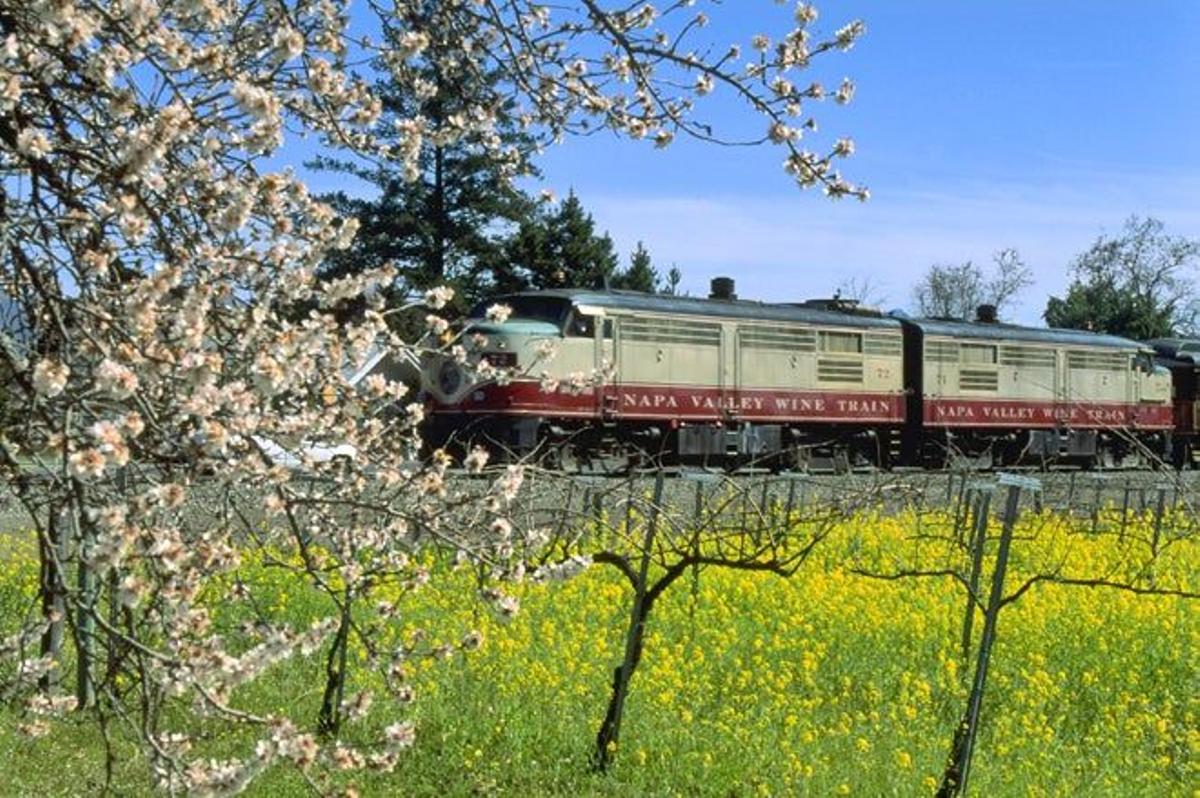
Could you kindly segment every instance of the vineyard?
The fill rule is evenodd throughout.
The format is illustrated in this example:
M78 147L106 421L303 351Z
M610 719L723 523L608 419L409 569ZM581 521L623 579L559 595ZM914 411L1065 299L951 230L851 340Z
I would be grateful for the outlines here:
M1119 495L1088 513L1072 514L1025 494L1012 518L983 500L1006 497L991 481L947 489L949 504L883 503L881 492L807 499L790 490L697 486L693 506L685 489L668 505L661 481L589 495L576 489L540 506L559 510L539 553L544 566L504 585L512 608L497 612L479 570L430 548L421 554L425 585L379 583L357 621L378 626L369 648L351 639L339 742L326 768L270 767L250 789L256 795L331 793L353 784L363 794L494 794L933 795L943 784L956 731L968 705L1004 540L1010 542L969 780L976 795L1190 795L1200 773L1200 679L1193 652L1200 650L1200 616L1193 601L1200 559L1191 512L1173 499L1121 508ZM106 777L103 739L95 723L66 717L35 740L21 733L29 713L10 706L0 717L1 793L79 794L106 783L121 794L150 792L152 784L128 715L109 717L108 744L118 753ZM205 585L198 598L233 651L244 651L243 630L265 616L301 630L328 613L324 595L287 564L296 551L247 546L237 565ZM240 710L312 729L321 711L328 652L324 647L280 664L231 696ZM228 725L182 704L166 707L161 726L189 737L189 758L224 761L254 748L263 731L253 724ZM22 618L36 599L39 566L28 535L0 538L0 619ZM369 757L384 726L411 721L415 739L390 768L341 773L336 757ZM596 732L612 709L615 670L630 656L631 612L653 595L616 728L598 753ZM390 691L380 652L406 650L403 692ZM357 707L374 697L373 713L359 723Z

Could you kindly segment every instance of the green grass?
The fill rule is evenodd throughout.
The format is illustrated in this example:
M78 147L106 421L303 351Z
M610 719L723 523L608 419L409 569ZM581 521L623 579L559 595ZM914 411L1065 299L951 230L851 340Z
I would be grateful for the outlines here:
M521 585L522 612L510 622L494 617L476 602L468 575L439 568L430 587L405 601L395 636L422 626L434 641L455 641L469 628L481 628L486 643L478 652L414 665L415 702L406 708L377 695L377 714L366 728L348 727L344 738L353 745L396 718L415 720L419 737L393 774L354 777L364 795L931 795L966 697L957 649L963 597L944 581L886 583L849 576L830 558L812 563L792 579L714 571L678 584L652 615L644 662L635 676L615 767L603 777L589 772L588 757L623 641L628 595L614 570L596 567L566 584ZM972 776L973 795L1192 796L1200 777L1200 679L1194 658L1200 644L1197 607L1183 600L1048 586L1033 590L1001 616L999 637ZM93 723L67 719L43 739L26 740L15 733L16 711L0 711L0 795L81 795L94 793L104 778L99 740ZM322 662L317 658L287 663L238 693L238 703L257 712L283 714L312 729L320 699ZM321 598L283 573L249 563L241 574L261 600L299 626L328 610ZM172 726L202 733L197 749L212 757L246 753L260 732L200 722L178 707ZM146 794L149 778L127 733L121 733L114 784L118 794ZM310 795L298 773L279 766L253 785L252 796ZM6 618L28 589L14 584L22 568L0 569L0 619ZM901 521L862 520L880 540L898 540L905 530ZM221 599L217 621L232 628L246 610ZM353 688L379 688L375 677L360 668ZM1190 548L1180 567L1195 567L1195 551Z

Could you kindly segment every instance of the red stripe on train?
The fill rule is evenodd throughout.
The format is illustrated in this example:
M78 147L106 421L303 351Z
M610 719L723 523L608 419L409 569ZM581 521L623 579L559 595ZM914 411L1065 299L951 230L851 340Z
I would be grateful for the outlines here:
M1105 428L1170 429L1174 426L1174 408L1170 405L1123 403L1065 402L970 399L937 399L925 398L923 420L926 425L942 427L1017 428L1051 428L1062 426L1085 429L1090 428L1101 429Z
M585 389L582 394L571 394L565 387L551 393L543 392L537 382L515 381L507 385L483 385L456 405L436 404L433 411L475 414L509 413L526 415L601 416L603 407L611 415L624 419L639 420L722 421L732 419L747 421L769 421L790 423L829 422L879 424L900 424L904 422L905 396L898 393L842 393L813 391L753 390L727 390L710 386L676 386L645 384L617 384Z

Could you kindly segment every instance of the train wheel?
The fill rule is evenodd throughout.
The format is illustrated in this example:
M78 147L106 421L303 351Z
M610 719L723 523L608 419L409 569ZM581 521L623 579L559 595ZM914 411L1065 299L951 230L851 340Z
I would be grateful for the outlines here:
M543 457L543 465L548 469L570 474L578 473L580 469L580 463L574 445L568 441L562 441L551 445Z

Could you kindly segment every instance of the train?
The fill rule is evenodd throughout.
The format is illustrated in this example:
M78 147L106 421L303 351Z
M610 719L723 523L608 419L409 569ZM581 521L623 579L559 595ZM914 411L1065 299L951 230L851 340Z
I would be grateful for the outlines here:
M670 296L617 290L560 289L514 293L482 303L457 327L457 343L426 355L421 366L429 445L459 451L482 445L499 456L533 459L564 469L669 464L725 467L754 465L789 470L915 467L938 468L961 462L976 468L1060 464L1104 468L1190 465L1199 448L1198 342L1171 340L1141 342L1094 332L1030 327L999 322L993 306L981 306L972 321L887 314L839 298L792 303L750 301L737 298L731 278L716 278L709 297Z

